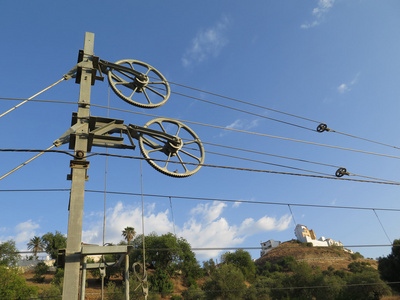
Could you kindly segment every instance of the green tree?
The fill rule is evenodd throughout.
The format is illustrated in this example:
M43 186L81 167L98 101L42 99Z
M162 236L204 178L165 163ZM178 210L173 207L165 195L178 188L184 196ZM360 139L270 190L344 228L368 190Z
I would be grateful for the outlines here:
M216 269L216 265L212 257L210 260L206 261L203 262L203 268L206 273L206 274L210 276Z
M38 292L38 287L28 286L25 280L19 273L16 269L8 268L4 266L0 266L0 299L27 299L32 298L37 296Z
M57 231L54 234L50 232L49 232L42 236L42 239L44 243L45 247L45 251L50 255L52 259L57 259L58 254L58 250L61 249L66 248L66 245L67 239L61 232Z
M237 249L234 253L228 252L223 254L221 257L222 262L227 264L231 264L237 267L243 274L245 278L245 280L249 281L253 281L255 277L256 271L256 267L253 261L252 261L250 253L241 249Z
M400 239L394 240L391 252L387 257L382 257L378 258L378 269L383 280L390 282L400 282ZM394 285L391 287L395 290L400 292L400 285Z
M18 249L16 248L15 241L11 240L1 243L0 244L0 266L5 266L10 267L15 266L17 262L21 257L18 253Z
M243 296L246 291L246 286L244 282L244 275L238 268L231 264L225 264L220 266L215 272L211 274L210 278L204 283L203 288L207 299L233 299L231 300L239 299L243 299Z
M132 227L124 227L126 228L122 231L122 235L127 242L129 246L131 240L133 239L136 234L135 229Z
M191 250L190 244L184 238L178 238L171 233L166 234L159 236L155 233L152 233L145 237L146 262L150 268L166 270L171 276L175 270L181 270L186 279L190 278L195 279L201 277L203 273L201 268L195 257L195 255ZM138 235L133 242L133 246L138 250L131 253L131 261L143 261L143 254L142 250L143 244L143 239L142 235Z
M43 241L41 237L35 236L34 237L30 239L30 240L27 244L27 248L28 250L32 250L35 258L37 259L37 252L42 251L43 251L45 247L45 243Z
M385 284L380 278L378 272L374 271L362 271L364 272L353 273L348 277L347 281L347 285L340 299L345 300L372 300L379 299L385 295L390 295L391 293L390 287Z

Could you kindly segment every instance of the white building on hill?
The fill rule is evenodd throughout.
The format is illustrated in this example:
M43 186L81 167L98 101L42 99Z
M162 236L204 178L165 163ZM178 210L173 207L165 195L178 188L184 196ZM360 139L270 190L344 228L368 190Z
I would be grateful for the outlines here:
M304 225L302 225L298 224L295 229L295 234L297 238L300 242L307 243L312 243L313 245L314 246L321 247L336 246L343 247L343 245L340 241L336 241L331 239L325 239L325 237L321 237L317 240L315 233L312 229L310 230Z
M281 243L280 241L276 241L271 239L272 240L265 241L267 242L262 242L261 245L262 251L261 249L260 255L261 257L265 255L267 253L274 248L278 247Z

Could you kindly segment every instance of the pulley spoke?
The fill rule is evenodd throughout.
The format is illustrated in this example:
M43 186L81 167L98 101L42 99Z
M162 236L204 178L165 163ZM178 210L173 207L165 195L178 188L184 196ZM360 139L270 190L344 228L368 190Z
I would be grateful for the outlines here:
M152 92L157 94L158 95L162 97L166 97L164 95L154 89L149 86L147 86L147 89L151 90Z
M192 154L191 153L181 149L180 151L185 154L195 159L199 162L201 161L201 158L198 157Z
M185 170L187 173L188 171L188 169L187 169L185 164L181 158L179 154L177 154L177 156L179 160L181 163L181 164Z
M148 102L150 105L152 103L147 94L146 90L143 91Z

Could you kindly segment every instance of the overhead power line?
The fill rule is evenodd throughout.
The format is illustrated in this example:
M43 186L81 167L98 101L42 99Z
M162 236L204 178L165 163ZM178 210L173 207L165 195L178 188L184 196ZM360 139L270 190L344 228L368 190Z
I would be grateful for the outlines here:
M220 129L230 131L238 132L255 135L290 141L325 147L355 152L373 155L391 158L400 159L400 157L398 156L389 155L372 152L354 149L336 146L318 143L289 138L282 137L260 133L242 130L224 127L222 126L208 124L197 122L180 119L175 119L181 122L202 126ZM108 108L117 111L125 112L135 114L153 117L157 118L161 118L161 116L150 114L121 109L115 108ZM109 109L105 106L92 104L93 107L97 107L107 109Z
M282 202L261 201L249 200L230 199L220 198L201 197L189 196L171 195L149 194L143 194L144 197L160 198L173 199L180 199L196 201L212 201L221 202L240 203L249 204L266 205L289 206L305 207L316 208L339 209L360 210L379 211L383 211L400 212L400 208L388 208L348 206L327 205ZM70 192L71 188L59 188L47 189L44 188L40 189L0 189L0 193L3 192ZM142 196L142 193L125 192L115 191L106 191L86 189L85 192L92 193L109 194L129 196Z
M199 165L203 167L226 169L263 173L275 174L307 177L314 178L329 179L338 180L359 182L368 183L385 184L392 185L400 185L400 182L386 180L382 179L374 178L370 180L366 180L347 178L331 176L317 175L285 172L268 170L246 168L229 166L206 164L200 164L188 162L184 162L184 163L186 165ZM154 162L166 162L175 164L179 164L183 163L180 161L169 161L162 159L158 159L148 158L133 156L119 155L107 153L93 153L86 156L88 158L94 156L105 156L122 158L133 159L146 160L150 160ZM4 175L0 179L5 177L17 170L39 156L48 151L46 150L34 150L36 151L40 151L41 153ZM22 149L0 149L0 151L11 151L15 150L20 151L25 151ZM55 151L49 150L52 152L56 152L71 155L71 154L65 151ZM27 152L34 152L30 149L27 149ZM368 177L364 176L367 178L372 178Z
M270 120L288 125L312 131L315 131L315 129L310 128L296 124L289 122L273 118L243 110L239 109L229 106L217 103L203 99L197 97L186 95L179 93L175 92L171 92L175 94L200 101L218 106L232 110L248 114L262 118Z
M289 113L267 107L255 104L250 102L237 99L230 97L225 96L217 93L210 92L185 85L169 81L169 83L182 87L200 92L225 99L252 106L258 108L260 108L289 116L316 123L320 123L320 125L327 125L322 122L317 121L312 119ZM346 133L331 129L326 127L327 128L321 131L317 130L319 133L324 131L331 132L362 140L365 141L385 146L397 149L400 149L400 147L376 141L369 139ZM247 111L241 110L217 103L196 97L174 92L173 93L189 98L216 105L250 114L254 114ZM316 131L315 129L313 129L288 122L256 114L255 115L268 119L279 122L309 130Z
M12 108L0 115L0 118L4 116L10 112L21 106L30 100L31 100L37 96L53 87L59 83L67 79L63 78L59 80L58 81L51 85L39 92L27 99L26 99L22 102Z
M324 144L283 137L277 136L254 132L237 129L229 128L221 126L208 124L197 122L180 119L176 119L176 120L187 123L192 124L225 130L244 133L261 136L284 140L302 143L319 146L337 149L355 152L373 155L391 158L400 159L399 156L390 155L367 151L343 147ZM122 109L103 106L101 105L91 104L91 106L106 109L123 112L141 115L158 118L161 118L161 116L133 111ZM42 102L52 103L67 104L78 104L78 102L63 101L43 100L31 100L29 101ZM394 146L378 142L371 140L353 136L353 137L365 140L371 142L391 147L400 149L399 147ZM0 97L0 99L17 100L24 100L19 98L10 98ZM330 131L339 133L339 132L332 130Z
M215 96L229 100L248 105L258 108L260 108L278 113L308 121L316 123L321 123L321 122L307 118L293 114L274 109L267 107L248 102L230 97L215 93L191 87L181 84L169 81L168 82L177 86L178 86L193 90L203 93Z

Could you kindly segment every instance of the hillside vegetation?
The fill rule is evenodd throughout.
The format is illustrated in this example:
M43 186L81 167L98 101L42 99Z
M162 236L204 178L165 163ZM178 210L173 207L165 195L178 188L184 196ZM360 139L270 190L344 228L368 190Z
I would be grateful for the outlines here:
M146 238L146 264L149 292L147 299L199 300L220 299L268 300L272 299L283 300L370 300L383 299L398 300L398 296L392 296L393 291L398 291L399 286L386 284L381 278L382 270L389 275L393 273L387 266L394 266L391 260L399 255L393 255L383 259L385 263L385 270L376 260L364 259L360 253L351 254L338 247L316 247L293 240L284 243L268 252L265 256L253 261L249 253L241 249L223 254L218 265L212 259L203 262L202 266L196 261L195 256L186 240L168 234L159 236L153 233ZM61 299L63 269L57 269L57 273L37 274L39 268L22 275L27 281L24 283L18 279L25 294L24 299L42 299L46 298ZM107 267L105 281L105 291L106 299L115 300L124 299L123 266L118 269ZM87 273L86 300L100 299L101 283L98 269ZM132 272L130 276L130 299L144 299L141 283ZM141 236L130 241L135 250L131 254L130 262L143 260ZM111 255L106 257L107 261L112 262L118 258ZM391 283L399 280L388 278ZM0 286L0 298L4 298ZM138 269L140 277L144 275ZM0 277L0 283L5 281ZM25 284L32 287L30 290ZM30 298L25 296L30 293Z
M378 265L377 261L372 259L364 259L359 253L353 254L349 253L338 247L308 247L305 243L300 243L296 240L285 242L270 251L265 255L255 261L255 264L259 266L263 265L267 261L271 263L277 263L285 257L290 256L294 257L299 262L304 261L314 269L318 268L322 271L327 270L330 266L337 270L349 271L347 266L356 259L363 262L369 263L373 268L377 269Z

